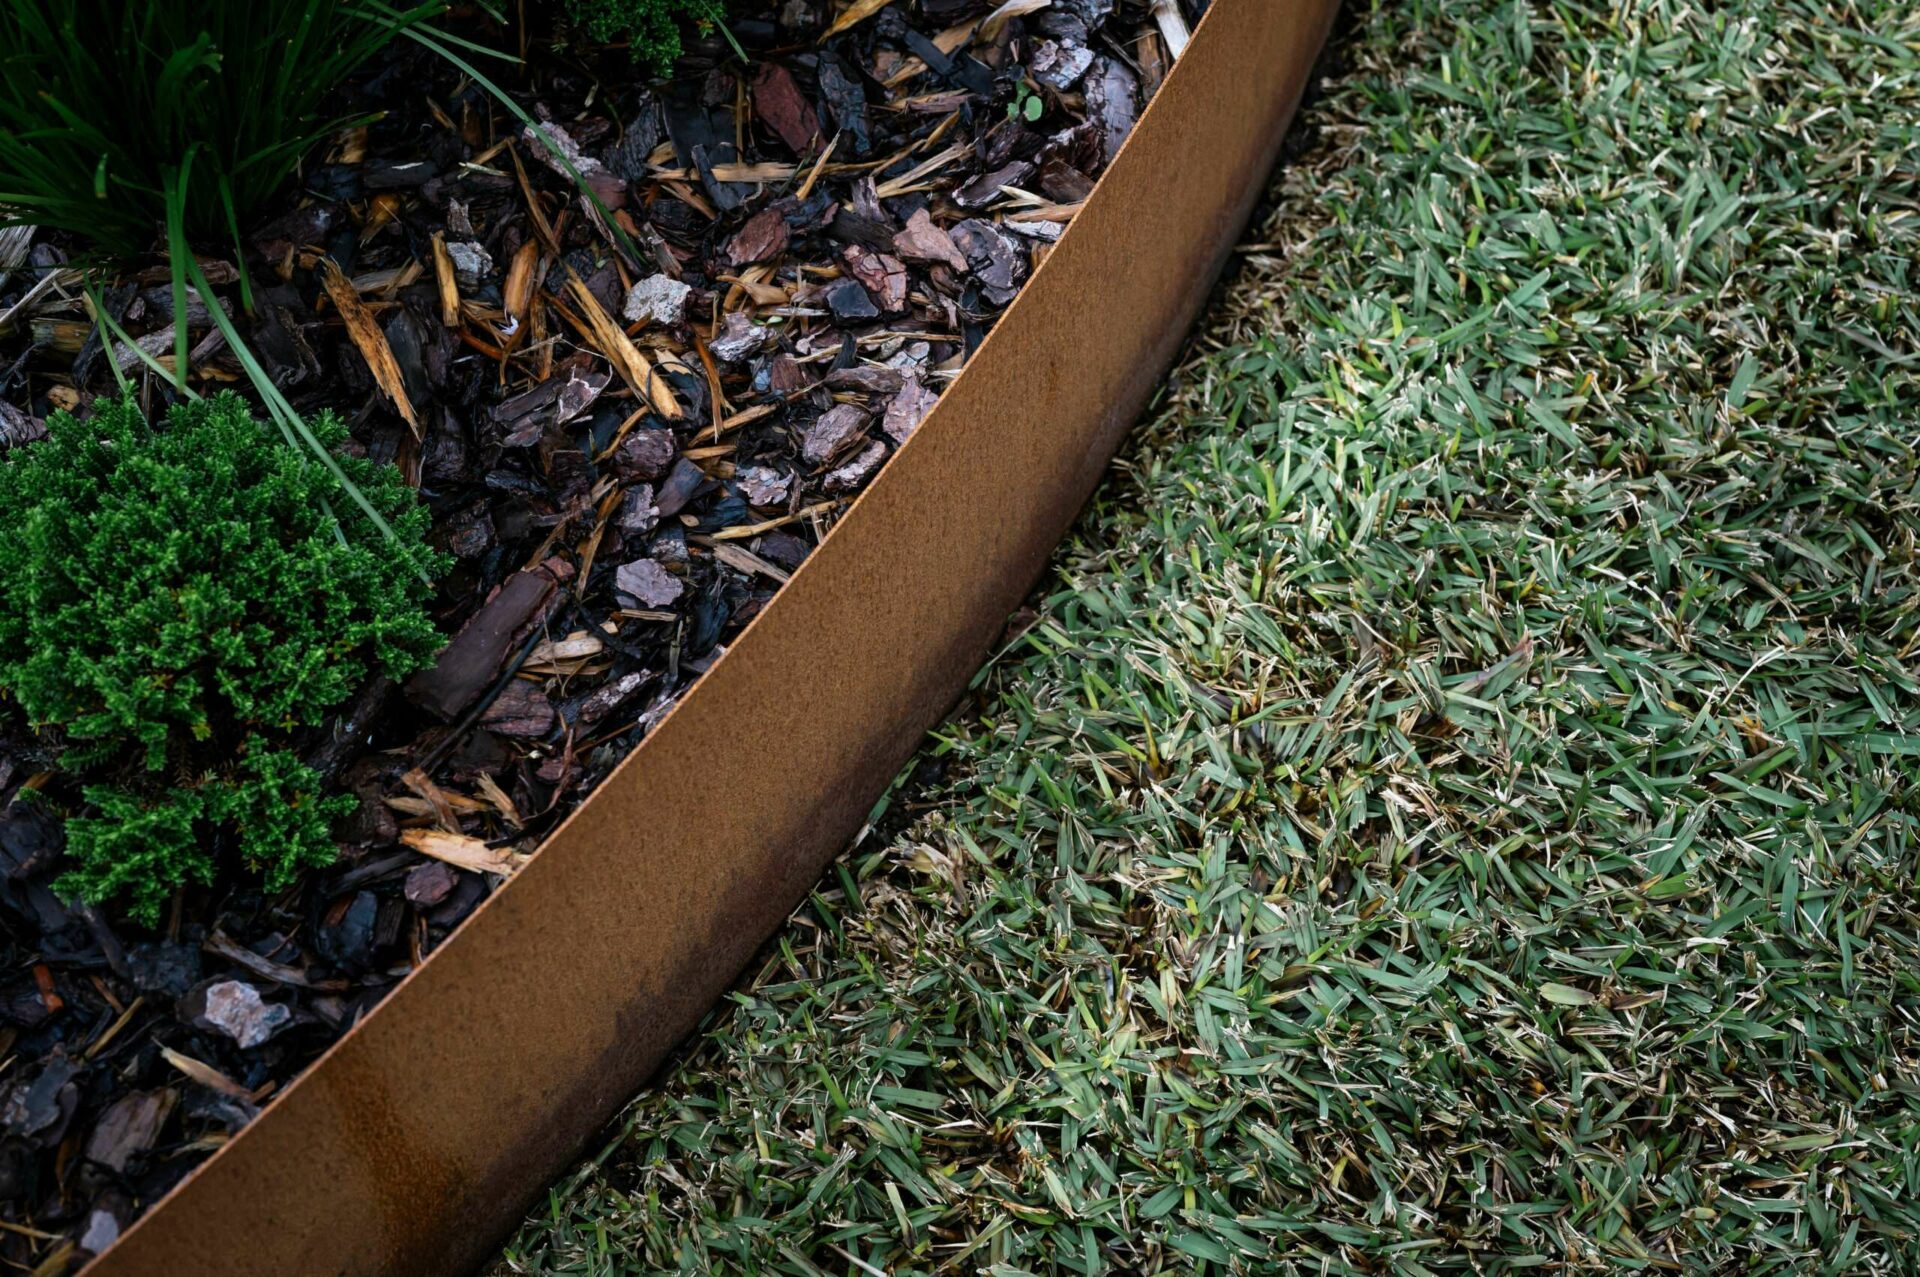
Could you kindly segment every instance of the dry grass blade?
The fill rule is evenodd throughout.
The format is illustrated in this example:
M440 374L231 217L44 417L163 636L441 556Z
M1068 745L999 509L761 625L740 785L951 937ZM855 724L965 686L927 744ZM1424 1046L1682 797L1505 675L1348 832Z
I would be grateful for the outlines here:
M876 195L883 199L893 198L913 191L924 179L967 154L967 147L963 144L954 144L923 161L907 172L880 184L876 188Z
M759 522L722 529L712 534L712 540L719 542L747 539L803 521L826 515L841 508L845 503L838 500L829 500L813 504L788 514Z
M0 313L0 334L10 332L23 314L29 314L51 294L57 295L68 289L78 289L84 278L83 272L69 268L48 270L38 278L21 297Z
M210 1065L167 1047L162 1046L159 1051L163 1058L176 1069L194 1081L215 1091L233 1098L253 1102L260 1098L257 1092L241 1085Z

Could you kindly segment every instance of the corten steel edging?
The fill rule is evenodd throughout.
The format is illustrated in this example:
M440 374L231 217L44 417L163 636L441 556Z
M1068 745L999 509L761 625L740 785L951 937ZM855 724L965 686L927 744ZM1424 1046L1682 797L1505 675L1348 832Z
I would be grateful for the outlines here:
M1065 531L1183 338L1256 198L1331 19L1337 0L1215 0L1187 50L1070 229L915 435L727 655L499 893L227 1147L200 1167L88 1269L90 1277L193 1277L459 1273L482 1261L521 1218L523 1209L696 1023L852 835L927 728L950 706Z

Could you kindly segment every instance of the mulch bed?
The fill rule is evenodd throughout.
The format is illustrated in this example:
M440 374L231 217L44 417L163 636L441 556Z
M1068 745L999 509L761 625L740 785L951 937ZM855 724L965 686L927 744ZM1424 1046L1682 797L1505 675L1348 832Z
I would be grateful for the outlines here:
M241 326L297 408L341 412L359 449L400 465L434 510L436 542L456 559L435 606L449 644L438 665L401 686L372 682L307 749L310 762L361 800L336 866L275 897L248 886L180 893L158 932L57 899L62 813L78 800L50 742L0 717L0 1261L30 1269L92 1254L231 1135L465 919L636 744L766 603L917 425L1085 199L1169 65L1163 15L1124 0L1058 0L999 17L972 0L898 0L827 36L829 5L790 0L772 17L736 21L747 64L716 38L692 48L669 85L645 87L619 50L550 49L536 31L510 92L544 121L599 198L589 204L539 142L459 72L403 41L348 89L349 106L387 112L316 159L284 211L247 236L258 304ZM30 442L46 413L113 391L109 359L140 375L132 352L102 349L58 242L16 235L0 247L0 446ZM151 353L171 351L173 306L160 259L107 291L107 305ZM196 298L187 316L201 385L245 384ZM208 261L221 304L240 312L233 262ZM13 801L25 785L52 801Z

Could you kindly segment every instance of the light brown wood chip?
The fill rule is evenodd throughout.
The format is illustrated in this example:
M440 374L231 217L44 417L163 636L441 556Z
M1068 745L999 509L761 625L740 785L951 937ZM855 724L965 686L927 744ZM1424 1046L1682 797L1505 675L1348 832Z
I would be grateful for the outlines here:
M340 314L349 336L366 361L375 381L411 429L416 439L422 436L422 426L406 391L403 374L381 329L371 313L362 302L355 287L330 256L320 262L322 286Z
M627 335L623 329L611 319L589 288L576 276L568 281L569 292L578 306L600 352L609 360L635 395L651 404L657 414L666 420L680 420L684 414L666 380L656 374L652 364Z
M505 876L510 875L529 859L528 855L505 848L491 847L483 840L462 834L450 834L439 829L406 829L399 835L402 844L422 854L466 870Z
M888 7L894 0L857 0L838 16L821 38L821 43Z
M460 301L454 265L441 232L435 232L432 237L431 244L441 306L441 316L444 327L457 329L461 326Z

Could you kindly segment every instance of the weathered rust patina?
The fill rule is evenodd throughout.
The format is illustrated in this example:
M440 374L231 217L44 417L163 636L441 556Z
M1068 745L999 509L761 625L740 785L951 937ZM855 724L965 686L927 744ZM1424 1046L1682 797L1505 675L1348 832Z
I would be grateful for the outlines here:
M924 732L951 704L1063 534L1175 352L1251 209L1331 20L1336 0L1215 0L1184 55L1068 232L931 415L772 604L696 688L523 869L379 1007L222 1151L190 1176L88 1269L92 1277L459 1273L485 1259L536 1196L694 1025L855 831Z

